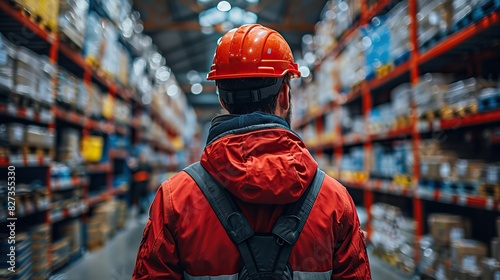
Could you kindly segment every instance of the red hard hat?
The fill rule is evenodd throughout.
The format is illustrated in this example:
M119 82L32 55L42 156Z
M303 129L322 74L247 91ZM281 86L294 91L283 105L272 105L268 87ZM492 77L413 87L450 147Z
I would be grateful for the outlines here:
M275 78L284 76L285 74L290 73L296 78L300 77L298 66L294 61L290 47L282 36L276 31L258 24L248 24L232 30L223 36L218 44L210 71L207 77L208 80L214 80L236 78L267 77Z

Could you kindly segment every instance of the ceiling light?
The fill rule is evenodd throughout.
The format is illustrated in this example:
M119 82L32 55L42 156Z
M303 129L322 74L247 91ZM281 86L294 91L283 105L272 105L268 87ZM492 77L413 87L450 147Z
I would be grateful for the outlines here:
M203 87L200 83L196 83L191 86L191 92L196 95L201 93L203 89Z
M259 3L259 0L245 0L250 4L255 4Z
M212 34L214 31L212 27L202 27L201 30L202 33L208 35Z
M178 95L179 91L179 89L177 85L173 84L169 86L168 85L167 92L166 90L168 96L174 97L174 96Z
M310 65L312 65L316 60L316 56L311 52L307 52L304 56L304 60Z
M310 69L306 66L301 66L300 65L299 70L301 74L301 77L306 78L310 75Z
M229 12L227 11L231 10L231 4L229 2L225 1L220 1L217 5L217 9L222 12Z
M158 68L156 72L156 78L161 82L166 82L170 77L170 70L165 66L161 66L163 67Z

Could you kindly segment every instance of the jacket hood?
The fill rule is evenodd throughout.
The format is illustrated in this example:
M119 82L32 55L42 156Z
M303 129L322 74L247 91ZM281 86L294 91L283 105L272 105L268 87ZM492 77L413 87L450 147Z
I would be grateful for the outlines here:
M267 124L254 129L250 126L242 127L233 133L227 133L223 136L213 141L205 148L200 161L203 167L235 196L244 202L260 204L287 204L298 200L313 179L318 165L312 157L301 139L294 133L285 127L279 125Z

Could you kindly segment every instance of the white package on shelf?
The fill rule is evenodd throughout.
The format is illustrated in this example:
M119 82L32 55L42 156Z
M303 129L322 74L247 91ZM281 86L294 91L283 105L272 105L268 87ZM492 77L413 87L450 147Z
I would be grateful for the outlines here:
M0 33L0 86L3 86L10 90L12 90L14 86L14 72L15 60L17 56L16 46L10 42Z
M88 0L59 0L59 30L74 43L81 48L83 47L86 27L86 22L89 8L89 4Z
M446 91L448 91L448 85L450 81L450 77L442 74L434 74L428 73L419 78L419 83L414 87L413 94L413 98L417 108L417 112L419 116L428 111L433 111L437 110L441 108L444 102L443 98Z
M33 98L36 92L37 88L37 76L36 67L32 67L38 63L39 56L26 48L19 47L17 53L15 85L16 92L31 98Z
M410 112L409 107L410 109L410 103L411 95L412 91L410 83L405 83L398 86L391 91L392 108L394 116L397 117L404 116L408 116Z
M390 61L394 62L397 59L409 51L410 47L409 31L410 18L408 12L408 1L403 1L391 10L388 15L387 24L390 30Z
M53 80L56 74L57 70L56 66L50 63L49 59L46 57L40 57L38 71L38 89L34 95L35 100L48 104L52 104L54 101L54 89Z

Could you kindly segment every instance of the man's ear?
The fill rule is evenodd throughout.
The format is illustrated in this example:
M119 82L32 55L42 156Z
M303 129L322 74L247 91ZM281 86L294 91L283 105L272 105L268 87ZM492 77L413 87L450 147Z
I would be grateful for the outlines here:
M290 107L290 102L289 90L290 90L288 85L286 84L282 84L280 88L279 96L278 97L278 101L280 108L284 111L288 111Z

